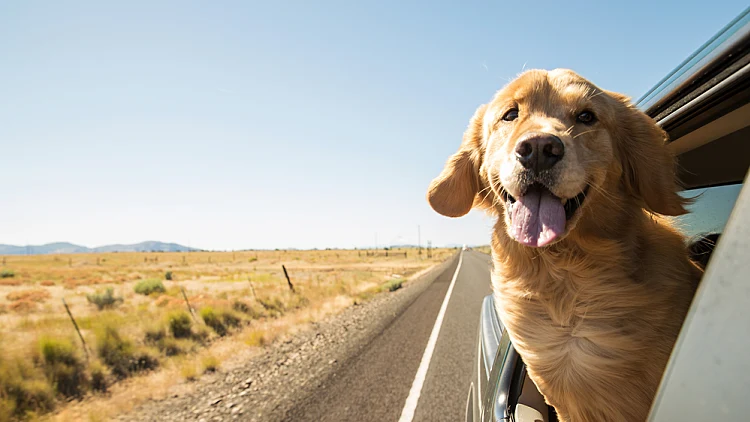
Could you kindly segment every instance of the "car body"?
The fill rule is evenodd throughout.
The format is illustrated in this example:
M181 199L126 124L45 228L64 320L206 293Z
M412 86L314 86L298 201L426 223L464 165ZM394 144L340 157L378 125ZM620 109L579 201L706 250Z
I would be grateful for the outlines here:
M737 351L727 359L737 367L750 368L747 346L750 321L741 324L742 315L750 315L739 301L750 297L750 290L735 292L735 310L707 314L700 310L715 305L716 297L732 296L726 285L733 280L750 279L746 270L750 260L734 258L740 256L750 257L750 235L745 227L750 227L750 189L742 190L750 163L750 9L747 9L707 42L638 101L638 106L654 119L670 136L669 148L677 155L679 176L685 188L684 195L696 198L687 215L676 217L676 222L690 237L694 259L705 265L709 262L722 262L708 267L674 350L652 410L651 419L663 421L684 420L715 420L715 412L720 411L736 417L720 420L744 420L750 412L748 401L743 399L750 391L747 371L739 372L724 364L722 353L732 349ZM554 410L546 405L540 393L526 375L525 365L513 346L496 312L491 294L484 299L480 318L475 376L469 388L466 411L466 421L486 421L547 422L556 420ZM717 396L715 401L705 401L704 379L721 369L728 373L723 380L733 379L740 390L732 400ZM741 340L718 336L713 344L723 344L722 349L700 340L701 336L721 322L741 330L737 334ZM700 356L689 351L699 349L714 355L713 366L701 361ZM691 373L696 366L706 368L701 379ZM717 378L717 387L710 394L716 395L727 387ZM732 245L714 250L714 241L720 233L721 245ZM735 283L729 285L739 288L750 283ZM701 406L691 413L685 410L691 406ZM703 395L700 401L686 393ZM695 417L700 411L713 417ZM737 229L723 230L728 223ZM721 402L724 407L717 409L715 402ZM694 382L691 389L686 380Z

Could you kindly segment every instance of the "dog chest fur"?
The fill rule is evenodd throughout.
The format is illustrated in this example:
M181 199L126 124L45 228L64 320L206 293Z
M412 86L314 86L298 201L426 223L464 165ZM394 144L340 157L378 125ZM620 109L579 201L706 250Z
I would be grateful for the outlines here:
M514 243L500 234L493 243L494 268L492 280L498 312L511 337L514 345L526 362L529 375L551 405L555 406L562 420L577 421L619 420L624 421L645 420L664 368L677 335L681 318L675 318L676 314L685 315L693 291L671 278L661 279L658 274L634 273L626 261L604 258L569 241L531 254L518 254ZM611 256L609 249L626 247L622 242L605 240L594 248L608 256L630 257L624 249ZM690 265L685 258L672 263L685 266L685 281L690 279ZM652 235L671 237L668 230L659 226ZM635 249L651 248L649 242Z

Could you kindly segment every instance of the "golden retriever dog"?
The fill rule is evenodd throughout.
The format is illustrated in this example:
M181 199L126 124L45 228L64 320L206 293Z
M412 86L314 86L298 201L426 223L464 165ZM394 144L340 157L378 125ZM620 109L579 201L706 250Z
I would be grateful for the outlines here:
M674 159L665 146L666 135L649 117L634 107L626 96L601 89L570 70L528 70L497 93L489 104L480 106L470 121L458 152L451 156L441 174L431 183L427 196L432 208L445 216L460 217L476 206L498 217L492 240L493 263L492 284L499 314L534 383L563 422L644 421L702 273L689 259L684 237L662 217L684 214L687 200L678 194Z

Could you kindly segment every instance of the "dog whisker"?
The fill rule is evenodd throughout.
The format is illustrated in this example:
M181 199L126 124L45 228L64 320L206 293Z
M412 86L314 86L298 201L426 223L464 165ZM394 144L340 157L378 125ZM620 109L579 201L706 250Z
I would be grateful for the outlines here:
M590 133L595 132L601 130L599 129L593 129L591 130L585 131L574 136L571 138L575 139L580 136Z

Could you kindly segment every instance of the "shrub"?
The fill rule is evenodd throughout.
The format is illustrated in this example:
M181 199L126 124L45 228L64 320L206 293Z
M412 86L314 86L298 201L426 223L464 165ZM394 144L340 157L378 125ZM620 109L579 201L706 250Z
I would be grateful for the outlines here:
M263 346L269 343L269 340L266 335L264 331L258 330L253 330L247 335L245 339L245 343L249 346Z
M166 337L157 342L157 346L161 352L162 352L167 356L174 356L179 355L185 353L185 351L178 339Z
M156 344L157 343L166 337L166 331L164 325L160 323L156 323L146 328L144 334L146 343Z
M227 309L216 311L212 307L208 306L201 309L200 314L201 317L207 326L211 327L219 336L225 336L228 332L228 327L232 327L232 328L240 326L243 320L239 315L232 311Z
M122 337L117 329L113 324L106 323L102 326L100 326L96 332L96 344L98 353L103 362L111 369L112 374L121 379L126 377L135 372L149 370L156 368L159 363L157 357L147 349L143 349L137 350L131 341Z
M233 302L232 308L236 311L244 313L250 313L252 309L248 304L242 301L238 300L237 300Z
M215 356L211 355L207 355L202 358L201 363L203 368L203 372L206 373L214 372L218 369L219 365L219 361Z
M383 291L387 290L390 292L396 291L402 287L403 279L394 279L385 283L382 287Z
M0 398L0 422L4 422L13 420L16 404L14 400L6 398Z
M192 340L197 342L201 344L205 344L209 338L211 334L211 329L203 325L198 325L193 329L193 333L191 337Z
M5 269L1 271L0 272L0 278L11 278L15 276L15 272L13 270Z
M33 412L45 412L53 409L55 403L54 394L52 387L35 368L26 361L20 358L9 358L4 354L0 354L0 420L18 420Z
M67 339L61 339L46 337L42 337L39 342L39 348L42 360L42 364L45 374L50 382L57 392L67 397L79 397L84 393L88 380L85 371L85 365L77 354L71 341Z
M169 281L173 280L173 272L171 271L167 271L165 274L165 280L167 280Z
M240 312L246 315L252 319L258 318L263 315L251 305L241 300L237 300L233 303L232 307L234 311Z
M234 328L239 327L243 321L241 317L236 313L229 310L223 310L220 314L223 321L225 325Z
M209 307L205 307L200 310L200 315L206 325L210 327L215 331L217 335L221 336L225 336L227 333L227 329L219 314L216 313L213 308Z
M190 315L184 311L175 311L168 314L167 318L170 331L175 338L190 338L192 334L191 326L192 328L192 321Z
M276 296L268 298L258 298L258 302L262 305L264 309L268 311L271 316L275 317L283 314L285 310L284 304L279 297Z
M155 279L140 280L133 289L137 294L148 295L155 293L164 293L166 290L161 280Z
M100 310L111 308L124 301L121 297L115 297L113 293L113 287L107 287L104 292L98 291L92 294L88 294L87 297L88 302L93 304Z
M91 376L91 387L94 391L103 392L103 393L107 391L108 385L109 372L106 367L98 360L93 360L89 365L89 369Z
M157 355L153 353L151 349L143 348L136 351L134 355L134 359L131 373L132 372L145 371L153 370L159 367L159 360Z
M99 356L102 360L112 371L113 375L119 378L125 378L133 371L134 353L134 346L132 342L122 337L117 329L112 324L106 323L96 331L96 346Z
M30 414L32 415L37 412L47 412L53 409L55 405L55 399L53 390L49 383L44 380L38 379L20 380L19 384L14 388L15 402L15 412L17 416L26 417Z
M309 303L309 300L305 297L299 294L290 294L276 295L263 298L264 297L258 298L258 301L271 317L278 317L288 311L304 307Z
M189 381L193 381L197 379L198 373L196 366L193 362L185 362L182 366L180 370L181 374L185 379Z

